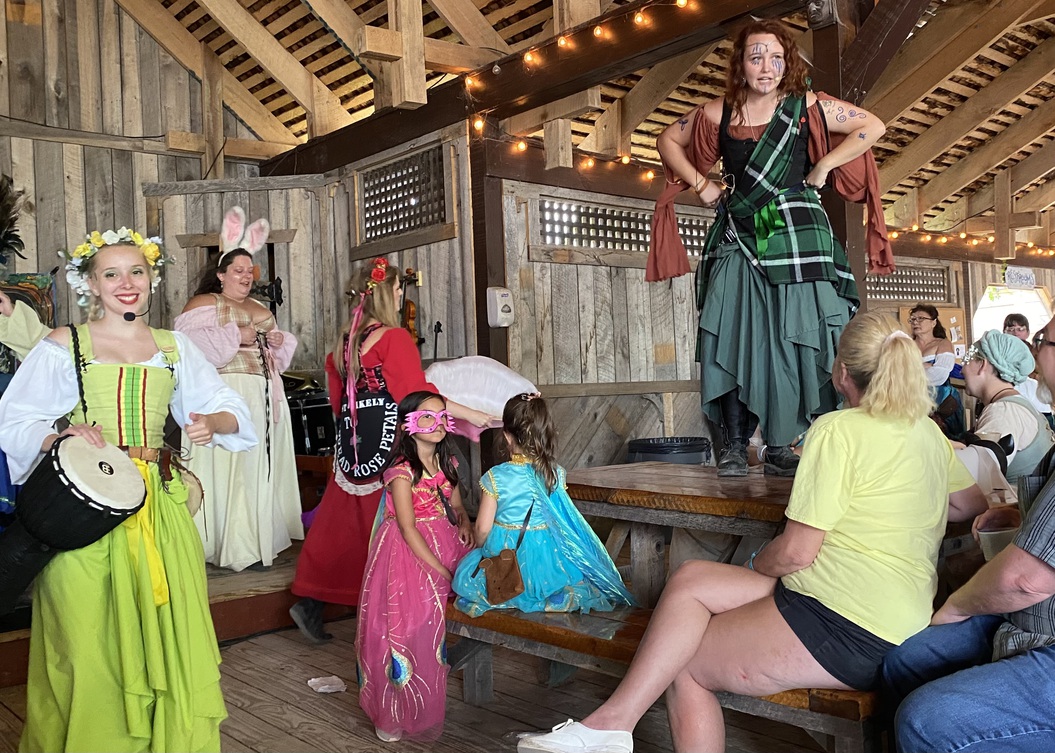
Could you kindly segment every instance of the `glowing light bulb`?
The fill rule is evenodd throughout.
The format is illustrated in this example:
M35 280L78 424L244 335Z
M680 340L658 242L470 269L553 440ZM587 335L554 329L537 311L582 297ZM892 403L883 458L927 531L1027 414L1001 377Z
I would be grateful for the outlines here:
M634 22L639 25L644 23L646 19L645 15L641 12L637 12L634 17Z
M532 52L529 51L524 54L523 59L525 63L530 64L534 62L535 58Z
M945 236L941 236L939 240L939 242L943 244L948 242L948 238Z
M676 0L676 3L677 7L684 8L687 4L687 0Z
M929 242L932 240L932 236L928 234L923 237L924 242Z
M966 239L967 237L967 233L961 231L959 235L960 238L962 239Z
M990 235L990 236L987 237L987 241L990 243L994 243L995 241L995 236Z
M1028 241L1026 245L1027 245L1028 248L1034 248L1034 242L1030 241Z
M559 47L565 47L568 45L568 41L566 37L562 36L560 36L557 41Z
M601 26L598 26L594 27L593 33L595 37L601 37L603 34L603 29Z
M521 139L516 145L516 149L521 152L527 151L527 143Z
M587 168L593 168L595 165L595 160L591 157L586 159L583 164Z
M484 129L485 123L482 118L478 118L473 121L473 126L476 131L481 131Z
M911 226L912 231L914 231L914 232L919 230L919 225L915 223Z
M630 163L631 159L629 155L622 155L620 158L621 163L625 165Z
M976 246L979 244L979 240L978 239L974 239L971 241L971 245Z
M651 181L655 178L655 172L652 170L648 170L645 175L646 180Z
M470 77L466 77L465 82L466 89L467 88L471 88L475 85L475 81Z
M896 239L899 237L899 233L896 231L892 231L888 236L892 239Z

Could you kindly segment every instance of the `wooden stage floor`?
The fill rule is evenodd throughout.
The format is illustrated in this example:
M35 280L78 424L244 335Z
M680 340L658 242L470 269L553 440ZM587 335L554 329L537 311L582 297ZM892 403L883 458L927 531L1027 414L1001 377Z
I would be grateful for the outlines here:
M354 675L354 618L329 624L336 638L324 647L309 646L295 630L281 630L223 647L222 683L230 717L221 725L223 753L336 751L355 752L380 751L454 753L495 753L515 750L516 733L558 724L569 716L580 717L608 695L616 683L612 678L589 672L579 672L571 682L559 688L547 689L535 680L539 668L534 659L502 649L495 649L495 701L482 709L461 702L461 675L452 675L448 691L448 715L444 734L438 742L426 745L404 742L383 745L374 735L372 726L358 706ZM803 730L726 711L728 727L727 751L747 753L798 753L822 750ZM0 688L0 751L15 751L25 712L25 687ZM658 703L638 726L635 749L641 753L671 752L670 735L662 705ZM311 677L338 674L349 686L348 692L324 695L313 692L306 683Z
M494 656L494 702L478 709L461 701L462 681L460 672L450 676L447 721L443 735L435 744L381 743L357 702L354 651L355 619L350 616L327 623L335 639L321 648L307 643L295 629L281 629L248 638L222 642L222 685L230 717L221 726L223 753L336 751L350 753L384 751L415 753L496 753L515 750L517 733L550 727L570 717L581 718L609 694L617 682L612 678L583 670L559 688L546 688L540 660L497 647ZM288 593L300 547L299 541L267 570L234 573L209 566L210 602L257 603L253 600ZM727 750L739 753L803 753L823 750L804 731L790 726L727 711ZM25 713L25 685L0 688L0 753L16 751ZM673 750L662 701L649 712L637 729L635 742L638 753L663 753ZM339 676L350 686L345 693L317 694L306 685L310 678L330 675Z

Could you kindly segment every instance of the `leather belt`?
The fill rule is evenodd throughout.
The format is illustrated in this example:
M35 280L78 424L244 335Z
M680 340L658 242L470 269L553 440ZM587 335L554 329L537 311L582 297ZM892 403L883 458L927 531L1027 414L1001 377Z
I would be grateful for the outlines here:
M161 456L161 449L157 448L139 447L131 447L123 446L119 448L126 453L131 458L141 460L145 462L157 462Z
M158 464L161 478L163 482L169 482L172 478L172 472L171 470L173 453L166 449L157 448L121 446L119 449L123 451L131 458L140 460L146 462L153 462Z

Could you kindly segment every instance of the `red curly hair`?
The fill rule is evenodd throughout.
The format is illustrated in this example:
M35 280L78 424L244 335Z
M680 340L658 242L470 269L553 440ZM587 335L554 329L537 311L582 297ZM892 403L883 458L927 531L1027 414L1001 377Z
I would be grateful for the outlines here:
M807 80L809 73L806 61L801 54L791 30L777 19L758 19L741 27L735 37L727 73L725 100L733 110L738 112L744 106L747 96L747 87L745 82L744 55L748 37L752 35L769 34L774 35L783 48L786 70L778 85L780 92L802 96L807 90Z

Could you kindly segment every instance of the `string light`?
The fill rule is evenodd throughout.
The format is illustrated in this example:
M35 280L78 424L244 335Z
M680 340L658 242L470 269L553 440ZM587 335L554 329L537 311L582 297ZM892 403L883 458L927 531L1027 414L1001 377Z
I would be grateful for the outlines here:
M655 172L652 170L648 170L645 174L645 179L649 181L652 181L655 177Z
M640 25L645 23L647 17L640 11L634 14L634 23Z
M911 230L914 232L918 231L919 229L919 225L915 223L911 226Z
M914 234L920 243L935 242L939 244L947 244L951 241L960 240L965 242L964 244L969 250L984 243L995 244L995 235L989 235L972 238L965 232L948 235L920 230L913 231L910 227L888 231L888 238L892 239L903 238L907 239L910 234ZM1046 257L1055 257L1055 248L1044 246L1038 246L1034 241L1016 242L1015 249L1023 255L1028 255ZM903 249L899 252L911 254L911 252Z
M676 5L680 8L685 8L687 4L687 0L676 0Z
M472 88L475 84L475 80L471 77L466 77L465 80L465 85L467 89Z
M474 129L479 132L484 130L485 122L482 118L476 118L473 123Z
M630 156L628 155L622 155L620 158L620 162L625 165L629 164L631 160Z
M569 43L567 38L564 36L560 36L557 41L558 46L562 47L567 47Z
M604 32L603 27L599 25L593 28L593 33L595 37L601 37Z
M517 142L516 147L517 151L523 152L527 150L528 146L525 141L522 140Z
M593 157L589 157L584 160L583 165L587 168L593 168L595 165L595 161Z
M534 54L530 50L524 54L523 59L526 64L531 64L535 62Z

